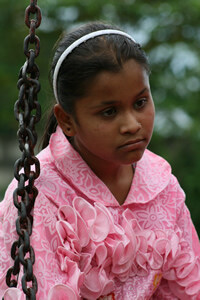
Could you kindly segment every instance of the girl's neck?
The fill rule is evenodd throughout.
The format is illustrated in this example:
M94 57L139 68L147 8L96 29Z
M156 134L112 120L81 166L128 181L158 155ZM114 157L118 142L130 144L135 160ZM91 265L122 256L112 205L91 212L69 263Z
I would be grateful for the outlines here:
M109 169L108 167L104 169L102 168L97 170L93 170L96 175L101 179L108 188L120 205L122 205L126 199L130 189L134 175L134 167L131 165L123 165L116 169Z
M107 166L102 166L99 168L94 168L96 169L91 168L98 177L106 184L115 184L124 180L130 177L132 178L134 174L134 170L132 165L123 165L115 167Z
M87 162L89 166L92 170L101 180L108 188L113 195L119 203L121 206L124 202L129 192L132 182L134 176L134 172L135 170L133 166L134 165L122 165L118 166L114 165L102 164L102 162L99 164L94 164L93 160L92 162Z
M101 160L103 159L98 159L95 155L94 160L92 155L87 155L87 152L83 151L78 151L79 150L77 145L73 141L71 142L73 146L79 153L82 157L83 159L88 165L95 174L96 176L100 178L103 183L107 186L110 191L114 196L121 206L121 204L123 204L127 196L131 186L134 174L134 167L132 164L128 165L121 165Z
M105 177L102 180L106 185L116 199L120 205L122 205L126 199L130 189L134 175L134 171L135 171L134 167L131 165L124 165L123 168L113 175L113 177L109 176Z

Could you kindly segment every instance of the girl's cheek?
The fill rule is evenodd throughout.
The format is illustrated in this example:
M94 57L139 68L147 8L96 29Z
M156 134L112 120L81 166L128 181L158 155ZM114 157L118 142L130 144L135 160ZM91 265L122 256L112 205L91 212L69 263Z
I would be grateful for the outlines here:
M109 127L106 123L105 125L101 123L97 125L96 125L94 129L95 133L96 132L102 133L109 130Z

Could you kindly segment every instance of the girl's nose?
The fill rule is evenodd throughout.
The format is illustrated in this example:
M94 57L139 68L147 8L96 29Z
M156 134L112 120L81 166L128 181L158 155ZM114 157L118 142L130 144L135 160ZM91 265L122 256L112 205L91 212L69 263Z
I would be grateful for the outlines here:
M135 114L131 113L126 113L123 117L120 128L120 133L123 134L134 134L140 130L142 126L141 125L141 124L136 117Z

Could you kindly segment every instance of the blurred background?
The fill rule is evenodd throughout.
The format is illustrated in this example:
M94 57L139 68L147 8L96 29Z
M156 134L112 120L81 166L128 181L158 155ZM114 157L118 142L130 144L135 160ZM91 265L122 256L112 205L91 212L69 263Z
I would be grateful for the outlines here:
M173 172L178 179L187 196L186 202L199 235L200 235L200 149L200 65L199 54L200 44L200 0L194 0L187 1L177 0L160 1L130 0L38 0L38 4L42 10L43 17L41 26L36 32L41 41L41 52L36 61L40 69L40 80L42 88L38 98L42 107L43 117L37 128L38 134L42 135L47 111L52 101L52 95L48 80L49 63L54 43L63 30L70 30L80 24L94 20L102 20L114 23L133 36L143 47L149 57L152 71L150 79L152 92L156 107L157 116L156 117L154 134L149 148L169 161ZM6 188L13 176L13 166L16 159L20 157L16 135L18 126L13 113L13 106L18 97L17 83L19 71L25 60L23 52L23 40L28 33L28 29L24 23L24 10L30 4L30 0L0 0L0 36L1 40L0 51L0 185L0 200L2 200ZM40 150L36 148L36 153Z

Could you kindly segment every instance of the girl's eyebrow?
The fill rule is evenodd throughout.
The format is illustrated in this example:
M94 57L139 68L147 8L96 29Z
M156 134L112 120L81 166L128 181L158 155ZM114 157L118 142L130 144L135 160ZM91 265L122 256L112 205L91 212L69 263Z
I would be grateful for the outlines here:
M145 87L144 89L139 92L136 96L137 97L138 97L144 93L145 92L149 92L149 88Z
M91 109L93 109L100 108L104 106L116 104L120 103L120 100L110 100L106 101L103 101L99 104L95 106L92 106ZM146 87L143 89L135 96L136 98L142 95L143 93L148 91L149 93L149 89Z
M118 100L109 100L107 101L103 101L100 103L96 105L89 107L92 109L96 109L101 108L105 106L112 105L119 103L121 102Z

